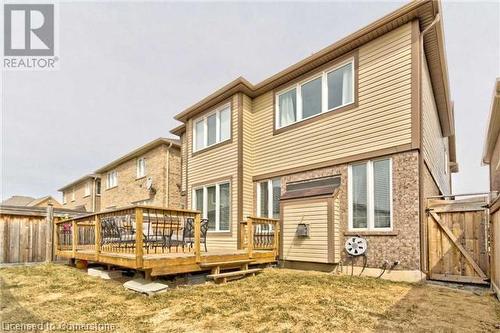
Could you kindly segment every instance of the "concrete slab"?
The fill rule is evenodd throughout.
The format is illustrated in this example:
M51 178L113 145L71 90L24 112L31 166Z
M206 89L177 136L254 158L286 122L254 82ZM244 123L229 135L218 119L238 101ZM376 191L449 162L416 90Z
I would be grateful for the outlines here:
M96 267L98 268L88 268L87 272L89 276L100 277L102 277L101 276L103 269L100 267Z
M131 290L148 295L149 296L159 293L167 291L168 287L167 285L162 283L154 282L140 278L141 279L136 279L125 282L123 285L125 288Z
M100 277L100 278L108 280L113 279L117 279L122 277L122 272L117 270L112 271L106 270L100 267L96 267L94 268L88 268L87 273L91 276Z

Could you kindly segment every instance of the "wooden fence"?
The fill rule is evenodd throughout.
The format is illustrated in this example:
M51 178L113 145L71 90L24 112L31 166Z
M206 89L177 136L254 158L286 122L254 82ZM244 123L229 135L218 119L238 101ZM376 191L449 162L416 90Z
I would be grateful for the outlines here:
M428 221L427 225L429 262L429 279L458 282L488 284L489 272L488 235L488 195L482 195L473 198L459 199L455 198L451 199L428 199L427 203Z
M52 235L52 226L54 222L60 220L66 216L68 217L83 214L68 210L58 210L54 211L51 207L46 208L28 207L0 206L0 263L21 263L40 262L53 260Z

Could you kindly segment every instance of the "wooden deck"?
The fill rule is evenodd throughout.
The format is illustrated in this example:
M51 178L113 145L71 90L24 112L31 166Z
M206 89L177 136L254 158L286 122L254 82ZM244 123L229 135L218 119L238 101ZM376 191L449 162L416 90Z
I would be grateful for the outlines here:
M203 242L201 228L201 217L198 211L176 210L144 206L135 206L102 213L93 214L69 220L58 221L54 226L55 254L61 257L113 265L143 271L149 276L167 275L210 270L207 264L213 263L251 260L251 264L275 263L278 253L278 220L250 217L240 224L241 242L238 249L228 249L212 248L208 239L206 252ZM193 235L186 231L189 223L194 225Z

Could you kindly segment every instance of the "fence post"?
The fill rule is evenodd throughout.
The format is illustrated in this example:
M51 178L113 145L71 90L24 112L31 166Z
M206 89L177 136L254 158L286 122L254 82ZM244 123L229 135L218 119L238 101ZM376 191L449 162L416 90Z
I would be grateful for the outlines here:
M78 240L78 233L77 224L75 220L73 220L72 223L72 257L75 258L76 258L76 248Z
M96 259L98 262L99 258L101 250L101 226L99 218L100 217L96 214L94 217L94 222L95 242L95 249L96 255L95 253Z
M137 268L142 268L143 264L143 244L144 240L143 229L143 209L141 208L135 208L135 212L136 234L136 247L135 251L136 259L136 264Z
M47 205L46 213L47 229L46 233L47 237L46 244L46 262L52 262L53 260L54 246L53 248L54 232L53 208L52 204Z
M199 263L201 260L201 248L200 244L201 238L201 215L200 213L196 213L195 217L194 234L194 249L196 258L196 262Z
M253 256L254 239L253 238L253 221L252 217L249 217L247 220L247 230L248 238L247 243L249 258L252 258Z

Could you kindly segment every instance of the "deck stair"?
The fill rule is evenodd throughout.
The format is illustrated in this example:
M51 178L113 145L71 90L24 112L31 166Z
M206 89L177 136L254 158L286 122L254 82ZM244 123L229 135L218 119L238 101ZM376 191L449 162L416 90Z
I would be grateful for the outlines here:
M239 278L243 277L247 275L254 275L263 270L259 268L249 269L249 264L255 260L249 259L244 259L246 260L241 260L222 262L203 263L199 265L204 268L211 268L211 274L206 277L213 279L217 283L224 283L230 280ZM239 269L235 271L221 273L222 270L232 269L237 268Z

